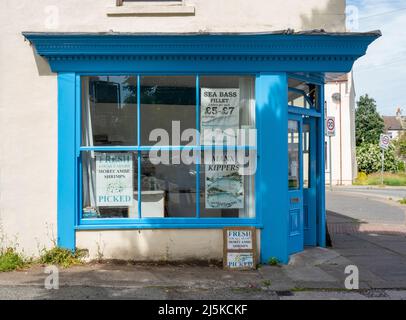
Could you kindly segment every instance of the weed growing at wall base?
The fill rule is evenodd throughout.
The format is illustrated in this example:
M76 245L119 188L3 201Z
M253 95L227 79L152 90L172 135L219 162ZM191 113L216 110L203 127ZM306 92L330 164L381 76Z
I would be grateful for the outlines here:
M41 255L39 259L39 263L49 265L57 265L66 268L76 265L79 265L83 263L83 259L86 255L86 252L83 250L77 250L73 251L57 247L48 250L43 248Z
M19 253L13 248L5 248L7 249L2 249L0 252L0 272L7 272L16 270L24 268L28 266L30 262L27 260Z

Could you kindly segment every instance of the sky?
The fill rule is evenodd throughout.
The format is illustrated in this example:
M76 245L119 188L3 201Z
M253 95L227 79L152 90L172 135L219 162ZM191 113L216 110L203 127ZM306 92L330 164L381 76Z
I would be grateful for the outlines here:
M397 107L401 107L403 111L403 115L406 115L406 0L347 0L347 15L351 15L356 7L358 11L359 25L350 23L351 31L370 31L380 29L384 35L370 46L366 56L361 58L355 63L354 68L355 88L358 100L361 95L368 94L376 100L379 112L383 115L395 115Z

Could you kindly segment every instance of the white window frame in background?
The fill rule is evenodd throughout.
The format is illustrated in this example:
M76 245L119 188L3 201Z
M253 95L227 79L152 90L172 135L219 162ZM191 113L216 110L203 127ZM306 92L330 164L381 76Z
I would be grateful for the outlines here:
M175 5L183 5L185 4L185 0L115 0L116 4L116 6L123 6L125 2L134 3L134 4L138 2L138 4L151 4L153 3L157 5L161 4L168 5L168 4Z
M195 6L192 4L186 4L186 0L155 0L144 0L128 1L124 0L121 6L119 0L112 0L111 6L107 8L107 16L155 16L159 15L166 16L195 16Z

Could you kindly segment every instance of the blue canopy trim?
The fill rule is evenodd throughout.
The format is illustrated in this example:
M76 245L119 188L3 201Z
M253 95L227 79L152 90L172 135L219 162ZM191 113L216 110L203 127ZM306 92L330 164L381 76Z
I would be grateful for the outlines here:
M342 33L308 32L294 33L287 31L262 34L165 34L109 33L47 33L23 32L24 37L34 45L37 53L49 61L52 71L57 72L177 72L234 72L237 66L239 72L343 72L349 72L357 59L365 54L369 45L381 35L379 31L364 33Z

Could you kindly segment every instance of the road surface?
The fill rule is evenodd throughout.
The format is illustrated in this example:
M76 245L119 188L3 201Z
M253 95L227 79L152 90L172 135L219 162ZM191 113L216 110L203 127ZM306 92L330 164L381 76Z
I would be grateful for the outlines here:
M332 212L368 223L379 224L402 225L406 225L406 206L402 206L398 201L402 198L406 197L406 188L376 188L372 189L367 187L343 187L339 188L335 188L334 191L326 191L326 209Z

